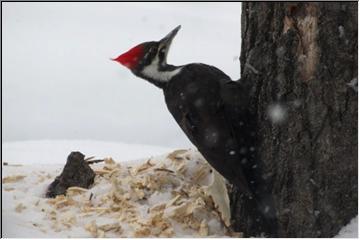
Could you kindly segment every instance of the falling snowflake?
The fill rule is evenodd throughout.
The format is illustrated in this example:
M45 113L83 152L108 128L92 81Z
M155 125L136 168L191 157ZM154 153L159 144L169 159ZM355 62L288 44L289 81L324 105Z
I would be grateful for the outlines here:
M274 104L269 105L268 110L267 108L267 113L269 117L272 122L272 123L276 124L281 123L285 120L286 120L287 116L287 112L286 107L278 103Z
M356 78L352 79L349 83L345 84L351 88L356 92L358 91L358 80L359 79Z
M237 152L233 150L228 153L231 155L235 155L236 153Z

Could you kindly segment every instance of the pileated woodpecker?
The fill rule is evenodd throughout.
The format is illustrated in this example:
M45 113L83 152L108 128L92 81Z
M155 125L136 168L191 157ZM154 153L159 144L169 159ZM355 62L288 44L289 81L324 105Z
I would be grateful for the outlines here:
M241 92L241 85L233 81L224 73L215 67L199 63L195 63L179 66L175 66L167 64L167 55L173 39L179 30L180 25L159 41L145 42L134 47L114 60L129 68L135 75L150 82L163 90L167 107L181 128L190 140L198 149L205 158L217 171L247 194L251 195L249 183L242 170L241 163L246 164L248 155L255 146L249 146L248 141L252 138L243 139L248 136L237 139L234 125L246 125L245 119L236 122L232 122L234 115L231 111L238 110L234 106L246 111L246 93L236 93L236 100L233 95L236 90Z
M248 108L249 100L249 89L239 81L233 81L224 73L216 67L199 63L195 63L179 66L171 65L167 63L168 52L173 39L181 27L179 26L159 41L143 42L113 60L125 66L137 76L148 81L163 90L168 109L186 135L210 164L214 168L241 191L243 196L249 199L256 198L258 194L258 186L262 178L257 170L258 166L254 160L256 144L256 119L250 112Z
M148 81L163 90L167 107L174 118L186 135L210 164L242 193L240 199L241 203L240 212L246 212L240 216L250 216L243 220L254 229L249 230L247 234L262 232L268 233L272 236L276 236L276 216L268 189L263 188L264 184L255 154L257 145L256 132L256 118L249 109L249 85L239 81L233 81L224 73L215 67L200 63L193 63L180 66L171 65L167 63L167 57L171 43L180 28L180 25L159 41L143 42L113 60L127 67L135 75Z

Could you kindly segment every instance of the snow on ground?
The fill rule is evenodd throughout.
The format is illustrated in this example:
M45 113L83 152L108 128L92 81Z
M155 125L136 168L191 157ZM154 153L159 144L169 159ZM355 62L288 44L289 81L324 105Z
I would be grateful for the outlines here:
M2 161L9 164L2 166L3 173L2 197L2 213L3 217L2 228L4 237L55 237L59 238L72 237L197 237L206 236L214 237L235 236L226 226L229 222L229 205L223 178L211 169L199 153L194 150L179 150L171 153L171 149L159 147L90 141L67 141L32 141L3 143ZM61 172L70 151L80 151L87 156L94 156L98 158L111 157L104 163L90 165L97 173L94 185L88 190L74 188L68 192L67 196L61 196L50 200L43 197L47 187ZM356 217L335 236L342 238L356 238L358 234L358 218Z
M111 157L120 162L125 161L140 159L145 157L149 157L165 153L170 151L173 149L164 147L130 144L114 142L109 142L89 140L38 140L34 141L6 142L2 144L3 150L2 157L3 161L16 164L60 164L64 165L67 157L71 151L80 151L88 157L91 156L95 156L99 158Z
M144 237L187 237L210 236L227 236L231 234L225 224L229 225L229 201L227 197L224 179L210 168L210 167L198 152L194 150L180 150L155 157L147 157L166 149L155 147L144 147L113 143L104 143L88 141L33 141L21 143L7 143L3 145L4 153L3 161L9 163L3 166L3 233L5 237ZM62 171L66 158L60 155L77 149L87 155L121 156L121 160L108 158L105 163L91 165L97 174L94 185L88 190L74 188L68 192L66 196L60 196L54 199L43 198L47 187ZM128 158L131 151L137 154L143 154L144 159L136 161L124 162L123 151ZM35 160L40 153L39 163ZM99 149L99 154L95 154L95 149Z
M336 238L357 238L358 236L358 216L357 216L351 220L349 224L343 227L335 237Z

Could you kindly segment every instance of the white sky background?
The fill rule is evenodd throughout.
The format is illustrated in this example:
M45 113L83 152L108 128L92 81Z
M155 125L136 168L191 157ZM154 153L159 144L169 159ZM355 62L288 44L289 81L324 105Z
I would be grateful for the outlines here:
M168 62L175 65L180 65L193 62L201 62L218 67L234 79L239 79L240 27L240 3L8 3L3 3L2 33L3 61L2 85L3 89L3 141L13 141L35 139L90 139L175 147L188 147L190 143L167 110L161 90L132 75L130 71L108 59L117 56L141 42L159 40L180 23L182 28L175 39L169 53Z

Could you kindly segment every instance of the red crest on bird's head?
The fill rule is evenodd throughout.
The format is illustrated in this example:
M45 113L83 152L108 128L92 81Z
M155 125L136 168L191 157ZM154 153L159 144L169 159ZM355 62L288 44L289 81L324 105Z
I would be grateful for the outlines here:
M128 51L115 58L111 60L116 61L128 68L130 69L134 69L138 65L139 61L143 56L144 52L144 48L142 44L141 44L132 48Z
M123 65L132 71L137 76L143 77L147 74L152 71L158 71L159 66L165 66L166 64L167 54L173 39L179 30L181 26L178 26L163 38L159 41L152 41L144 42L132 48L128 51L113 59L112 60L117 62Z

